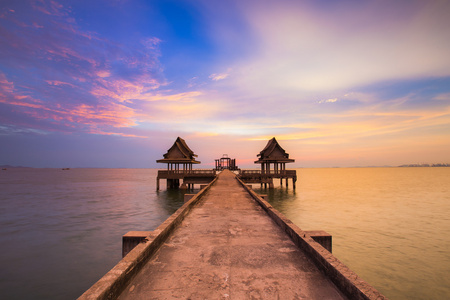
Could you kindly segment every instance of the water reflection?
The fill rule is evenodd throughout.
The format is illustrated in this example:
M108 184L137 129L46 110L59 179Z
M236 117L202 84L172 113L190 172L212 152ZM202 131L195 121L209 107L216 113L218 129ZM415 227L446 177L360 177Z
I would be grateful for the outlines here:
M156 192L156 200L159 204L166 212L170 216L179 208L184 204L184 194L194 194L199 192L201 190L197 189L186 190L180 189L167 189L165 188Z
M391 299L447 299L450 292L450 256L448 250L450 246L450 187L450 168L344 168L340 169L297 169L298 178L296 191L278 186L274 190L262 189L254 184L254 190L260 194L267 194L269 203L303 230L324 230L333 235L333 254L363 278Z
M183 205L185 193L196 193L200 190L168 190L162 186L160 192L156 191L156 169L73 169L66 171L55 169L8 170L0 173L0 243L2 247L0 281L0 295L5 299L75 299L113 267L121 259L121 238L126 232L134 230L152 231ZM276 184L275 189L261 189L259 185L252 185L256 193L268 195L268 201L301 228L305 230L323 229L333 235L333 252L338 258L391 299L446 299L450 293L450 214L450 168L369 168L365 169L298 169L297 190Z
M272 189L264 188L260 188L259 185L254 185L253 190L258 194L267 195L267 201L274 207L281 212L283 212L287 209L292 206L293 203L296 203L297 199L297 191L291 188L287 188L284 186L276 186Z
M58 169L11 169L0 174L0 243L2 247L0 281L0 293L4 299L73 299L79 296L117 263L121 258L121 236L129 231L138 230L146 231L155 229L183 204L184 190L174 190L156 193L156 170L148 169L73 169L66 171Z

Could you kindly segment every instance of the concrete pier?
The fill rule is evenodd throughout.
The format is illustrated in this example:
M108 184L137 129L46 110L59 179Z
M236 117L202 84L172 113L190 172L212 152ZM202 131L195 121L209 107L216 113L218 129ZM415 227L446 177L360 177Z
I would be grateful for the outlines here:
M244 299L386 299L379 292L362 280L305 232L299 229L239 180L230 171L224 170L217 179L190 200L179 210L138 245L115 267L79 298L81 299ZM315 232L316 236L327 235Z
M249 299L254 298L293 299L297 298L314 299L344 299L343 295L294 244L254 201L236 180L231 172L224 171L215 185L205 197L203 202L185 219L181 225L160 249L153 259L149 261L121 295L119 299L168 299L173 298L190 299Z

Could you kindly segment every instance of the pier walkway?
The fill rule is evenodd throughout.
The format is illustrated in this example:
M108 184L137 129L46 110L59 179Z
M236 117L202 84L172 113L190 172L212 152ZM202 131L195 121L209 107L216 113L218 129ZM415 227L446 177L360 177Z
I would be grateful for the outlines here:
M120 295L119 299L303 299L347 299L323 272L321 272L311 260L267 214L236 179L232 172L225 170L219 174L216 181L163 244L131 281Z

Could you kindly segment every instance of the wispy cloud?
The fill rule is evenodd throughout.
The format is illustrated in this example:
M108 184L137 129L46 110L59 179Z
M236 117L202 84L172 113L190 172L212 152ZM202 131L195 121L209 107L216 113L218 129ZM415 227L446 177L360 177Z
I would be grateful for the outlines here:
M55 1L33 0L35 1L31 1L31 4L34 9L42 13L52 16L56 16L60 17L69 15L68 14L68 9L66 8L61 4L56 1Z
M72 17L71 9L63 3L52 1L32 1L28 10L23 7L19 12L12 9L2 15L1 46L2 55L1 62L4 67L4 72L0 73L1 95L0 102L4 104L4 109L15 110L27 116L41 121L44 128L48 126L47 130L83 130L100 134L107 134L109 127L118 128L136 126L136 113L130 105L133 101L150 99L160 94L152 92L166 83L158 60L160 39L152 37L131 41L131 45L123 44L100 37L96 33L83 30Z
M85 2L69 5L62 1L27 0L8 3L0 13L0 123L2 134L9 130L11 134L40 133L57 131L142 138L152 135L162 138L168 133L190 137L203 149L209 139L215 152L228 147L226 139L239 148L260 143L274 136L288 145L293 156L315 159L337 157L351 160L351 152L401 150L409 150L413 144L418 149L432 148L449 140L450 82L450 20L447 15L450 5L448 1L399 0L326 2L320 1L232 1L230 5L219 6L215 1L186 2L186 15L172 16L152 2L140 1L139 11L125 22L116 16L124 17L123 8L138 10L135 2L101 2L105 9L98 20L84 14L88 9ZM118 31L109 27L111 20L127 24ZM251 162L255 155L247 151L243 160Z
M317 102L321 104L324 103L334 103L338 101L338 99L336 98L329 98L331 99L321 100Z
M225 79L230 75L227 73L221 73L219 74L212 74L208 77L210 78L214 81L217 81Z
M258 89L264 93L274 90L285 92L344 90L383 81L435 76L450 76L450 63L447 53L450 48L450 33L443 28L450 26L449 18L446 13L450 8L448 1L395 1L371 1L357 4L350 1L339 2L325 9L317 2L310 1L274 3L251 1L238 4L252 31L249 40L257 39L251 54L239 60L233 68L239 76L234 76L233 84L246 87L250 91ZM233 40L225 41L232 44Z
M101 126L118 128L123 127L128 127L136 125L133 119L135 114L132 109L118 103L110 102L91 104L78 103L61 105L48 105L46 102L21 93L14 88L13 84L5 80L4 74L0 73L0 103L4 104L5 109L13 107L15 111L19 110L23 114L31 117L36 120L40 120L47 125L47 129L53 131L73 131L74 128L83 129L90 131L94 128L101 127ZM65 85L65 83L52 83L54 85Z

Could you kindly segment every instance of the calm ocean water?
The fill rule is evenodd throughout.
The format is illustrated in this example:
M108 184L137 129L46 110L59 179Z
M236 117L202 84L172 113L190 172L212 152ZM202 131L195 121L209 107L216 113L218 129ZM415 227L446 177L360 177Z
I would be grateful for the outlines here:
M75 299L121 260L121 236L130 230L153 230L183 204L182 191L155 190L156 169L72 169L68 171L57 169L9 169L0 173L0 239L1 251L0 294L2 299ZM338 169L298 169L297 190L278 186L273 190L260 190L259 185L253 185L256 191L268 195L273 205L304 230L322 229L333 235L333 253L359 275L391 299L448 299L450 290L450 168L342 168Z

